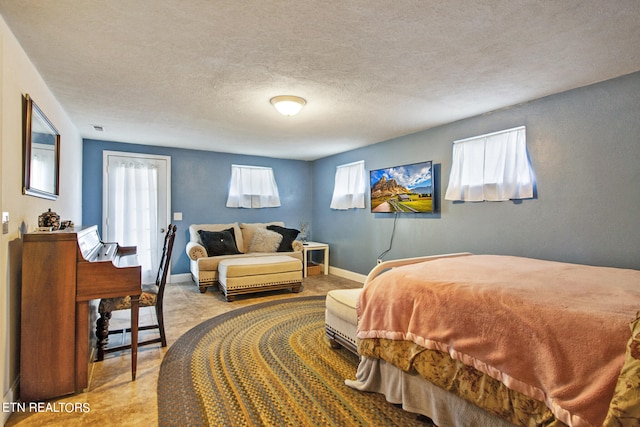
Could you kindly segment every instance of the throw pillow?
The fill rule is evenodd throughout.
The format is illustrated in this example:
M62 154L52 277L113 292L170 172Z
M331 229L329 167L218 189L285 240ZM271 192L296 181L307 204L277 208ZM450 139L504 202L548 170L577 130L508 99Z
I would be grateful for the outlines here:
M205 248L208 256L231 255L238 254L240 253L236 245L234 232L233 228L221 231L212 231L198 230L198 233Z
M249 246L249 252L276 252L282 240L282 235L273 231L268 230L265 228L257 228L254 233L252 240Z
M270 225L266 227L269 230L274 231L282 235L283 238L278 248L277 252L288 252L293 251L292 243L297 237L300 232L299 230L277 226L278 225Z

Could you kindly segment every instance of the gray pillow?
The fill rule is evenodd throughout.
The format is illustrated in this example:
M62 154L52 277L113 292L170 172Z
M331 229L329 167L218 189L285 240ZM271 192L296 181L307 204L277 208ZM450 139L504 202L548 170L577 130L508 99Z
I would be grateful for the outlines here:
M249 252L276 252L284 236L276 232L268 230L265 228L256 228L254 235L251 242L249 246Z

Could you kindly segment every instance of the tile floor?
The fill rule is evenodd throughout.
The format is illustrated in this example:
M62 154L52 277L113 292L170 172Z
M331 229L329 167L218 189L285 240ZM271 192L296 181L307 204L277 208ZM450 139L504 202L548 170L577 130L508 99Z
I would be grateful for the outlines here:
M139 348L137 375L136 381L131 381L129 352L107 354L104 361L92 363L89 386L86 391L43 403L42 411L33 411L13 412L5 426L55 426L62 425L66 427L92 425L101 426L147 426L157 425L157 407L156 390L159 371L163 356L171 345L185 332L207 319L234 309L266 301L314 295L325 295L331 289L362 287L361 283L338 277L321 275L304 278L302 292L295 294L285 290L238 296L233 302L226 302L223 296L217 289L211 288L202 295L193 282L167 284L165 298L165 323L168 347L162 348L157 344ZM112 325L128 325L128 312L113 312ZM141 310L141 324L154 321L155 314L147 307Z

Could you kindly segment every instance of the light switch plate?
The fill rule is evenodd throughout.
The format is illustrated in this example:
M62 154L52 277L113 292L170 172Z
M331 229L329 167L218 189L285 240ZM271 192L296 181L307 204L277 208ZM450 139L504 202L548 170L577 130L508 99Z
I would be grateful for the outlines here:
M182 219L182 212L174 212L174 220L177 221L181 221Z

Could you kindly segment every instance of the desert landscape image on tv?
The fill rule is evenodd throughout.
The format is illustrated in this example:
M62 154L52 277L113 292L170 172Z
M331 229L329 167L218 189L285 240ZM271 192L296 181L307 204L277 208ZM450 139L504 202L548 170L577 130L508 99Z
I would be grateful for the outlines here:
M432 161L418 163L375 170L370 171L371 201L371 211L377 213L433 213L433 192Z

